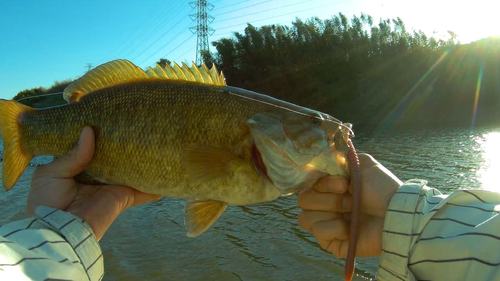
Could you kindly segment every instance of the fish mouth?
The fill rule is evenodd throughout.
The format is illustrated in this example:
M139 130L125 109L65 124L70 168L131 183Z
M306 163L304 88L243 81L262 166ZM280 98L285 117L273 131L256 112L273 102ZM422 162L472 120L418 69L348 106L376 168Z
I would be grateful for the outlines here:
M256 170L259 175L268 179L269 180L271 180L268 175L267 173L267 169L263 161L261 154L255 144L253 144L252 147L251 151L251 155L252 161Z

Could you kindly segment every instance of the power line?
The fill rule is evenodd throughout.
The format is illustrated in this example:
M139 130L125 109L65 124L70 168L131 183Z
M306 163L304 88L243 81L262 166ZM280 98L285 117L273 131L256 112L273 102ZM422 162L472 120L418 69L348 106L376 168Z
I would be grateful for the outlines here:
M219 36L223 35L232 34L237 32L239 31L228 31L230 32L219 33L215 33L214 36ZM279 23L274 23L274 25L279 25L288 24L292 21L289 20L288 21L284 21Z
M155 44L167 34L183 20L186 18L182 18L176 23L162 35L152 43L145 49L139 54L135 56L133 60L134 60L139 57L146 51L150 48ZM172 37L175 39L177 36Z
M222 30L231 28L243 25L245 25L248 23L253 23L271 19L280 17L288 15L297 13L297 11L294 12L288 13L287 13L270 17L250 22L241 23L230 26L229 26L222 28L218 28L219 31ZM336 5L352 1L353 0L347 0L349 1L345 1L333 3L316 7L308 9L302 10L299 12L303 12L316 9L323 8L329 6Z
M132 36L129 36L123 41L122 42L119 46L112 51L109 55L111 55L121 48ZM143 21L141 25L138 25L134 32L135 33L140 30L142 26L146 23L147 19L144 21ZM122 53L122 52L127 48L123 49L116 54L118 54ZM160 15L152 22L156 21L156 19L158 19L161 14ZM139 34L137 38L136 39L141 35ZM158 9L156 10L160 10L162 9ZM136 40L132 40L132 42L134 41Z
M155 34L160 28L164 27L173 19L172 15L174 15L178 13L183 9L181 8L186 8L187 6L178 5L177 10L174 9L176 8L172 8L170 11L170 13L168 13L168 9L164 17L165 18L168 20L161 22L163 23L159 23L153 31L148 33L150 36L151 34L150 39L154 33ZM177 2L177 4L182 4L182 2ZM146 35L146 33L143 34Z
M236 3L230 4L232 5L227 5L217 9L216 7L214 10L214 11L216 10L220 10L225 9L230 7L235 6L242 3L250 1L251 0L244 0ZM214 3L216 3L215 1Z
M184 53L175 59L175 61L179 61L179 59L183 57L188 53L192 51L194 49L195 49L196 46L193 46L193 47L189 49Z
M268 9L264 12L266 12L274 10L280 9L291 6L301 4L308 2L315 1L313 0L305 0L307 1L298 2L290 4L283 6L277 7L270 9ZM263 13L260 11L258 12L251 13L249 14L245 14L244 16L232 17L234 18L229 18L215 22L218 23L234 19L237 19L242 17L246 17L252 15L259 14Z
M182 7L181 2L177 2L177 5L174 9L174 7L165 10L165 13L164 13L158 17L157 16L157 20L161 18L163 19L167 18L167 21L160 23L157 24L155 29L151 32L150 31L154 26L155 25L151 25L143 31L141 35L137 37L135 41L137 41L143 37L150 34L151 35L157 32L160 27L170 21L170 16L173 14L177 13ZM173 12L175 8L180 8L177 11Z
M173 25L165 32L158 38L145 49L139 54L135 56L133 60L134 60L144 53L147 50L152 46L155 44L167 34L183 20L185 18L181 18L178 22ZM133 53L135 50L131 51L133 52L129 52L129 54Z
M180 30L180 32L176 34L176 35L172 37L172 39L165 44L159 49L155 52L150 55L149 57L142 61L139 65L143 65L142 64L153 56L155 55L161 50L167 46L175 40L177 39L178 35L180 35L183 31L184 33L186 28L187 29L187 27ZM194 36L194 34L191 35Z
M185 40L169 52L161 58L164 58L168 56L169 54L173 52L188 41L189 40L194 37L194 34L193 34Z
M272 0L269 0L261 2L258 3L243 7L239 8L229 11L223 13L217 14L214 16L218 16L234 12L234 11L238 11L244 9L256 6L269 2L273 1Z

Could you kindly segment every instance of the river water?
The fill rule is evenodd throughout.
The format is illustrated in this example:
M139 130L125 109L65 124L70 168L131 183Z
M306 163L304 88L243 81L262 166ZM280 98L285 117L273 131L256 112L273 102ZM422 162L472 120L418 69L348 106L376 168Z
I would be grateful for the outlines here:
M343 261L320 249L312 236L297 225L298 206L296 194L271 202L243 207L230 206L217 222L204 234L196 238L186 238L183 223L184 200L167 198L128 210L117 219L101 241L104 257L106 274L103 280L339 280L343 279ZM417 130L401 132L385 132L374 137L359 135L353 140L358 150L371 154L392 171L403 181L413 178L428 179L429 185L448 193L456 189L492 189L500 187L494 185L496 173L500 173L500 128ZM34 167L28 167L16 186L10 192L0 192L0 224L24 218L25 201ZM375 278L378 260L374 258L357 259L355 280L369 280ZM31 163L45 163L50 157L38 157Z

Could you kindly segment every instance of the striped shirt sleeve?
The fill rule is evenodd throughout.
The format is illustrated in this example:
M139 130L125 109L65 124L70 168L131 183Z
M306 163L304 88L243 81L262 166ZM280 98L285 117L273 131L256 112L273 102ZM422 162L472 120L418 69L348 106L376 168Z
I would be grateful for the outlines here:
M377 278L383 280L500 280L500 219L499 215L500 207L500 193L483 190L458 190L447 196L442 194L437 190L426 186L426 182L421 180L411 180L402 185L392 199L385 220L382 241L382 253L379 263Z
M80 218L69 213L56 209L42 206L35 209L35 217L9 223L0 227L0 280L101 280L104 274L104 266L102 252L90 226Z

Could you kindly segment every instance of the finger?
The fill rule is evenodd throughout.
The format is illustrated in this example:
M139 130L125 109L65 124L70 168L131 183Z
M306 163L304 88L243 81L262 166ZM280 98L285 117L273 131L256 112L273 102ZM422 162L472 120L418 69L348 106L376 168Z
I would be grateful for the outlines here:
M381 165L374 157L368 154L364 153L359 153L358 156L360 167L360 169L362 174L366 171L375 166L380 165ZM354 192L353 188L355 187L351 184L349 184L348 189L350 194L353 194Z
M316 222L312 227L313 233L318 242L322 248L332 253L340 258L344 257L347 253L348 243L346 243L348 239L348 226L346 222L337 218L336 220L322 221Z
M135 206L143 204L150 202L159 200L162 196L160 195L149 194L134 190L134 198L133 202L131 206Z
M342 218L342 214L340 213L327 212L317 211L304 211L299 214L298 219L299 226L300 226L305 230L311 232L312 232L312 227L316 222L323 221L327 221Z
M92 159L95 147L94 134L92 128L87 126L82 131L77 145L65 155L55 160L51 163L42 167L40 173L49 174L56 178L71 178L84 170Z
M314 189L310 189L301 193L299 196L298 203L299 207L305 210L315 211L344 212L350 212L352 205L352 197L349 193L341 194L327 193L323 193L319 192Z
M313 185L313 189L314 189L320 192L327 193L333 193L342 194L346 192L347 191L348 183L346 178L339 176L326 176L322 178L321 178Z
M341 240L337 239L331 240L325 240L317 239L321 247L327 251L333 254L338 258L341 259L347 256L349 241L347 240Z
M364 170L373 166L380 164L374 157L368 154L364 153L359 153L358 156L360 162L360 166L361 170Z

